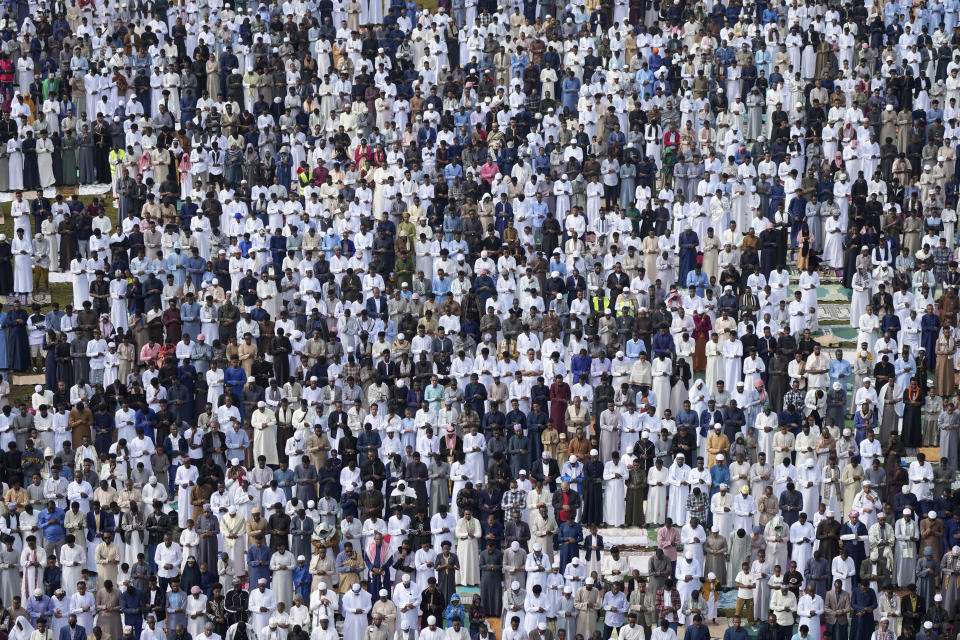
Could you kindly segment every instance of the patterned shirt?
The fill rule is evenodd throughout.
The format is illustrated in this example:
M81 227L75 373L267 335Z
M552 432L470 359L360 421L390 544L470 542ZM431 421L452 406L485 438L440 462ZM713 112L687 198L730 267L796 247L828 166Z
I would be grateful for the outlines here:
M503 496L501 504L505 518L512 518L514 513L521 513L526 506L526 492L521 489L513 489L506 492Z
M658 620L678 621L677 615L681 608L681 604L679 591L675 589L670 590L670 602L665 605L665 597L666 587L661 587L656 591L655 602L655 606L658 616ZM675 612L664 612L665 607L672 607Z
M799 391L795 391L791 390L784 395L783 404L784 408L792 404L797 410L802 410L804 406L804 395Z
M708 503L707 494L702 491L698 494L691 490L688 496L686 505L689 517L696 517L702 522L706 522L707 509Z

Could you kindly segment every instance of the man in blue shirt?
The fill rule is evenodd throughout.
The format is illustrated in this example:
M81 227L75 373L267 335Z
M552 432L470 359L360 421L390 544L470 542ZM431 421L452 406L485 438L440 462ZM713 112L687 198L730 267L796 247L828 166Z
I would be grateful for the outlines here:
M435 296L439 298L445 296L450 290L451 284L450 279L446 277L443 269L438 269L438 273L437 277L433 278L432 285L432 290Z
M42 511L38 515L38 527L43 531L43 546L48 555L54 552L58 552L66 535L65 529L63 525L64 511L56 506L55 501L51 500L47 502L47 509Z
M28 615L32 624L37 625L40 618L46 618L53 615L54 609L50 597L44 594L38 586L33 592L27 600L26 607Z
M624 617L629 608L626 596L622 591L622 582L613 580L610 584L611 589L604 594L602 605L604 613L604 637L610 638L614 630L617 630L624 625Z
M723 640L747 640L748 636L747 632L741 625L741 620L739 616L734 616L732 622L732 626L727 628L724 633ZM684 640L688 640L686 636ZM696 625L696 618L695 620L695 627Z
M831 388L834 382L839 382L846 388L848 380L852 374L852 368L851 363L845 360L843 356L843 351L838 349L835 353L835 360L831 361L829 365L829 372Z

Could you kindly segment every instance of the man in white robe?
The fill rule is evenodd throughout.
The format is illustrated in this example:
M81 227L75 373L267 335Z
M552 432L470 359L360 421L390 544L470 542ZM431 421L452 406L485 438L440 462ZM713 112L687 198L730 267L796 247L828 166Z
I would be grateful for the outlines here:
M279 543L277 550L271 556L269 565L272 575L272 589L278 601L286 603L292 602L293 588L293 570L296 564L296 559L292 553L287 548L285 541Z
M734 499L729 493L727 483L721 483L718 493L714 494L711 499L710 510L713 516L713 523L718 529L721 536L727 539L733 529L734 511Z
M330 622L329 616L325 615L321 615L318 620L318 626L314 627L310 636L310 640L339 640L339 635L334 626Z
M721 348L724 364L724 374L727 385L731 387L741 380L743 346L740 340L736 338L736 333L732 331L729 334L729 339L722 343Z
M662 463L661 459L657 458L655 463L647 472L648 495L645 514L646 522L650 524L662 524L666 514L666 502L670 472ZM648 435L645 431L640 438L648 439Z
M277 601L273 591L267 587L267 581L265 577L258 580L258 588L250 592L248 603L248 609L251 614L251 624L257 629L265 629L268 625L270 618L276 610L277 606Z
M417 624L421 599L421 591L419 586L412 583L409 574L404 574L401 582L395 585L393 591L393 601L397 608L398 620L401 623L406 620L413 629Z
M678 558L675 571L676 587L679 592L681 602L681 606L685 605L690 599L691 594L695 591L700 591L702 584L702 564L696 560L692 550L687 550L682 558Z
M790 332L795 338L799 338L807 327L807 315L808 309L801 299L801 293L797 291L794 299L788 306Z
M651 371L653 379L653 385L652 390L657 399L656 412L656 417L662 417L665 410L671 408L670 404L671 386L670 381L673 369L673 364L671 360L666 358L663 352L657 357L653 359L651 366Z
M608 526L619 527L625 523L625 479L628 474L626 467L618 452L614 451L611 459L605 463L603 477L605 481L603 492L603 520Z
M754 517L757 512L757 503L748 486L745 485L740 488L740 494L736 496L733 502L733 517L734 515L732 530L735 531L742 529L747 532L751 531L754 523Z
M344 620L343 627L343 638L363 638L367 625L367 615L371 609L372 603L370 594L361 588L359 583L355 583L349 592L343 595L342 602Z
M67 537L73 542L69 541L60 548L59 557L59 563L62 568L62 576L61 583L68 598L77 592L77 584L82 576L82 571L86 564L86 553L84 545L76 543L75 538L71 535Z
M678 454L669 471L669 491L668 514L673 522L686 522L686 506L689 489L688 476L690 468L686 466L684 454Z
M798 522L793 523L790 527L790 541L792 544L792 550L791 559L797 563L797 570L803 575L807 565L812 557L813 547L813 542L816 538L814 526L807 520L807 514L801 511Z
M254 432L253 453L255 459L259 459L259 455L265 456L267 465L278 465L278 457L276 435L276 428L277 422L275 413L267 408L265 401L259 401L257 409L250 418L252 427Z
M69 613L76 616L78 626L82 627L92 634L94 624L95 600L95 596L86 589L86 582L80 582L77 586L77 592L70 596Z
M190 493L192 488L196 483L199 477L199 470L192 463L190 457L185 457L182 464L177 469L175 476L175 484L177 488L178 500L178 505L190 505ZM188 508L178 509L178 525L181 529L185 529L192 510Z
M33 249L30 237L25 234L23 228L19 228L11 244L11 251L14 257L14 275L13 290L15 294L23 296L22 303L26 304L33 291L33 270L32 259Z
M26 539L26 545L21 552L20 559L20 566L23 570L21 595L23 604L32 596L35 589L43 587L43 574L47 555L44 549L38 545L34 535L28 535Z
M920 453L915 461L911 462L908 472L911 492L916 496L918 500L929 500L932 496L930 487L930 483L933 479L932 465L925 460L925 454Z
M797 471L797 485L801 493L803 501L803 508L806 513L815 513L819 507L819 503L821 482L821 472L816 466L814 458L807 458Z
M799 625L807 625L809 632L808 637L812 640L819 640L820 636L821 622L821 617L824 611L824 601L822 597L816 594L812 582L808 582L804 594L800 596L797 606L797 613L799 617Z

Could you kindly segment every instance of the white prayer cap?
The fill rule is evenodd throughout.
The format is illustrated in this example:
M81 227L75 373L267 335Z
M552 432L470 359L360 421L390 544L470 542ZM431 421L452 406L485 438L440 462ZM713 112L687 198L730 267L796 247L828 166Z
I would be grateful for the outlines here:
M902 514L903 515L910 515L912 514L912 510L909 508L904 508Z
M685 551L684 557L688 560L694 559L693 558L693 552L692 550L689 550Z
M236 466L240 464L240 459L235 457L231 459L231 465Z
M716 457L717 462L718 461L722 461L726 459L725 458L723 454L718 454Z
M437 620L435 616L432 615L428 617L427 621L428 625L435 625Z
M716 579L716 574L713 572L709 572L707 578L708 576L708 579L712 580Z
M380 589L379 592L379 596L382 597L386 597L390 594L389 593L386 589Z
M599 451L596 449L591 449L590 451L590 455L593 456L597 456L599 455Z
M511 584L511 589L515 591L519 590L520 586L520 584L518 581L514 580Z
M360 591L360 584L358 583L354 583L352 586L352 590L356 593Z
M722 430L723 425L721 424L723 423L715 423L713 426L714 429L718 430Z
M936 511L930 510L927 515L929 519L936 519L937 515Z
M587 577L585 583L587 585L593 585L595 581L594 580L592 577Z
M545 631L547 628L546 622L542 621L540 621L537 626L537 628L541 631Z
M563 592L567 594L572 594L573 591L571 586L569 585L567 585L563 588Z
M541 552L543 548L541 543L538 542L533 544L533 550L536 552Z
M38 393L42 393L43 387L40 385L36 385L35 388L35 392Z
M519 550L520 546L518 541L514 540L511 544L511 550L515 551Z

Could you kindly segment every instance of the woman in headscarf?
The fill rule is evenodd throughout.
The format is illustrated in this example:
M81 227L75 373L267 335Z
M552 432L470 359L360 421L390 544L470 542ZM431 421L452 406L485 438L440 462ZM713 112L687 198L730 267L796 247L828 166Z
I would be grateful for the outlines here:
M454 618L458 618L462 622L466 621L466 615L464 606L461 603L459 595L455 593L451 595L449 603L445 609L443 614L444 628L449 628L452 624Z
M186 593L190 592L193 586L200 586L201 579L199 567L197 564L195 556L191 555L182 569L181 578L181 590Z
M10 630L8 636L8 640L29 640L29 639L35 630L27 618L23 616L19 616L13 626Z
M708 313L697 313L695 312L693 316L694 326L692 337L695 341L695 348L692 363L693 372L706 371L707 366L706 349L706 344L709 339L712 328L712 323Z

